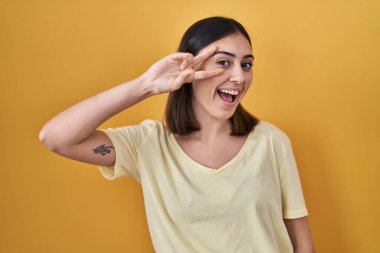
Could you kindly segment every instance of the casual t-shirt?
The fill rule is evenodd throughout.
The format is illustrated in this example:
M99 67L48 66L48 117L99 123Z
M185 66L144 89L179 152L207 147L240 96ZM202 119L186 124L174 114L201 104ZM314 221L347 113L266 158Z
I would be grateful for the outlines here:
M293 252L292 245L283 220L308 216L296 164L289 139L286 134L270 123L261 121L249 135L239 152L227 163L218 169L208 168L190 158L181 148L171 132L166 129L160 121L146 120L139 125L103 130L111 139L115 148L116 158L114 167L98 166L104 177L110 180L125 176L133 177L141 184L149 229L155 251L159 253L224 253L289 253Z

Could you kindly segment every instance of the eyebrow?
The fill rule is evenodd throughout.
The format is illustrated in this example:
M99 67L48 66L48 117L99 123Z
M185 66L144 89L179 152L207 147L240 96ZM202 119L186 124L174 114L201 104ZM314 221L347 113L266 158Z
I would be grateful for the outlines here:
M230 56L235 57L237 56L233 53L225 51L216 51L212 56L216 55L217 54L224 54ZM244 54L243 59L248 58L253 58L254 60L254 56L251 54L247 54L249 55L245 55Z

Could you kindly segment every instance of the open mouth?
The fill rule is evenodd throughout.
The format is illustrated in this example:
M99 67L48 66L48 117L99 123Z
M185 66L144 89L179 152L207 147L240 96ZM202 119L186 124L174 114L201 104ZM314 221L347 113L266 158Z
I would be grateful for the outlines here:
M221 90L217 90L218 94L223 101L229 103L233 103L240 92L235 90L227 90L223 89Z

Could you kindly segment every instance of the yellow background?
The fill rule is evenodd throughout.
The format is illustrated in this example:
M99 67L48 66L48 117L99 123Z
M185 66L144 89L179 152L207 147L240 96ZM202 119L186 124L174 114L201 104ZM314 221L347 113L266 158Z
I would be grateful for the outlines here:
M79 252L153 252L147 227L141 191L136 181L126 178L111 182L103 179L96 167L62 158L45 149L38 139L38 132L46 121L61 111L85 98L142 74L153 62L175 51L183 33L195 20L214 15L224 15L235 18L245 25L253 40L255 59L254 84L243 102L247 109L260 118L274 123L286 132L292 141L310 214L309 219L317 252L371 253L380 251L379 197L380 185L380 108L379 104L380 28L380 2L376 0L334 0L306 1L302 0L236 1L177 1L23 0L0 0L0 92L1 123L0 182L0 252L74 253ZM166 95L150 98L107 121L102 127L111 127L137 123L146 118L162 119Z

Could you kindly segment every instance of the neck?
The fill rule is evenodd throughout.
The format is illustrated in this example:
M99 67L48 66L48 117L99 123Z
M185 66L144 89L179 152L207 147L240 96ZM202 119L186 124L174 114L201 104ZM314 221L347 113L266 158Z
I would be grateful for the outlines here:
M194 132L194 136L198 138L202 141L212 141L216 139L218 139L223 136L224 138L226 135L230 135L231 130L231 126L229 121L209 121L211 122L197 120L199 123L201 127L201 131Z

